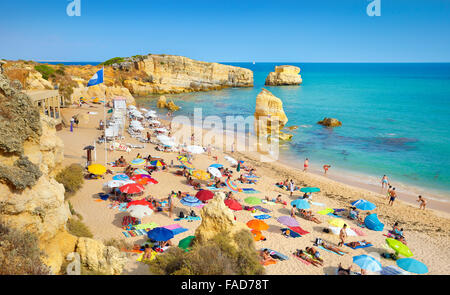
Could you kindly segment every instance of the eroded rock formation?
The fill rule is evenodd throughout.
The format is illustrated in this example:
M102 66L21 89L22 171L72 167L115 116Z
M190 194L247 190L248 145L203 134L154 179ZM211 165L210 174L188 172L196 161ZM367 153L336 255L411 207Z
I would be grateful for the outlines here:
M302 79L300 74L300 68L298 67L287 65L281 66L275 66L275 72L271 72L266 78L265 85L270 86L293 85L298 85L302 83Z
M174 100L170 100L168 103L165 96L160 96L157 102L157 107L160 108L165 108L172 112L176 111L180 109L180 107L176 105L173 101Z
M255 122L255 128L257 136L276 138L284 140L289 140L293 136L280 131L285 125L289 121L284 111L282 101L271 93L269 90L263 89L258 95L256 99L255 114L254 112Z
M325 117L324 119L316 123L327 127L337 127L342 126L342 122L334 118L329 118Z

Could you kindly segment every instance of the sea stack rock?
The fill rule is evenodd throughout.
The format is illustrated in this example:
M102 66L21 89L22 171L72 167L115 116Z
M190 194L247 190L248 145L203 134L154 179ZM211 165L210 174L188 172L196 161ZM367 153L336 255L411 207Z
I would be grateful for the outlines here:
M265 83L266 86L271 86L292 85L298 85L302 83L302 79L300 74L300 68L298 67L287 65L281 66L275 66L275 72L271 72L267 77Z
M337 127L342 126L342 122L334 118L329 118L326 117L321 121L318 122L316 123L327 127Z
M255 122L255 129L258 136L269 136L279 138L283 140L288 140L292 138L292 135L283 133L280 131L285 125L289 121L283 109L283 104L281 100L277 97L273 95L269 90L263 89L258 95L256 99L255 114L254 112Z

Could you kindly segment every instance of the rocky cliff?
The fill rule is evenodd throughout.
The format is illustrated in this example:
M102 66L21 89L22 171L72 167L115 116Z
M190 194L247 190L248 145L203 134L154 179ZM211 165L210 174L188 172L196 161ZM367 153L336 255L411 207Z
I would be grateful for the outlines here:
M254 112L255 122L255 128L257 136L276 138L284 140L291 139L292 135L281 132L281 130L285 125L289 121L284 111L282 101L277 97L273 95L269 90L263 89L258 95L256 99L255 114Z
M270 86L293 85L298 85L302 83L302 79L300 74L300 68L298 67L287 65L277 66L276 65L275 72L270 72L266 79L265 85Z
M4 76L0 74L0 219L12 227L24 231L33 232L38 237L41 249L45 252L44 262L52 268L53 272L57 273L62 265L67 254L82 249L87 242L79 239L67 233L66 228L66 223L71 214L67 204L64 199L64 186L55 180L54 176L63 161L63 153L64 145L60 138L56 135L55 120L40 114L38 109L34 107L29 97L11 86L11 81ZM82 262L87 266L95 269L96 264L90 265L85 257L97 257L97 261L103 261L101 270L117 273L119 269L123 268L123 258L112 249L99 247L92 248L92 253L80 250ZM94 240L91 244L100 243ZM103 251L95 251L99 248Z

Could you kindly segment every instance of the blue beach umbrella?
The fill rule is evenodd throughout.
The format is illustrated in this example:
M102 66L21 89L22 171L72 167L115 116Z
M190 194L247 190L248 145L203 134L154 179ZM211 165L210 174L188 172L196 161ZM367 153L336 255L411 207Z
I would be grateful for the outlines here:
M183 205L191 207L195 207L201 205L202 203L199 199L193 196L188 195L180 200L180 201Z
M300 191L306 193L320 192L320 188L314 187L303 187L305 188L301 188Z
M360 268L366 270L374 272L378 272L382 270L382 268L381 264L378 260L371 256L367 255L360 255L358 256L354 256L353 259L353 263L357 264Z
M412 273L419 274L423 274L428 273L428 269L426 265L419 261L415 259L411 258L401 258L396 261L397 265L404 270L405 270Z
M376 231L381 231L384 229L384 225L378 218L377 214L375 213L369 215L365 218L364 223L368 229Z
M125 174L120 174L113 176L112 180L113 179L114 180L129 180L130 178Z
M291 206L295 205L298 209L309 209L310 207L309 201L308 203L307 200L303 199L297 199L291 202Z
M351 204L358 209L363 210L374 210L376 207L376 205L366 200L361 199L356 201L355 201L352 203Z
M174 236L172 231L168 229L162 227L158 227L151 230L147 233L148 237L149 238L156 241L160 242L161 241L166 241L172 239Z
M213 167L218 169L223 167L223 165L221 164L213 164L208 167Z

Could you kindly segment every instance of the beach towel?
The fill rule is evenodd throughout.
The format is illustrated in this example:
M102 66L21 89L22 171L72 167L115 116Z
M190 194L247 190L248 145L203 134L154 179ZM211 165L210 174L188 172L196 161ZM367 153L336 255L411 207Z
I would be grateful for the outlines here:
M348 245L348 243L343 244L346 245L346 246L351 248L355 250L358 249L371 247L374 245L370 244L367 244L364 246L359 245L355 247L354 248Z
M337 255L340 255L335 252L327 249L320 245L317 247L323 250L327 251L331 253L333 253ZM343 256L345 253L341 252L340 252Z
M341 228L337 227L329 226L331 227L329 227L333 234L338 235L340 234ZM357 235L352 229L348 228L346 230L347 235L350 236L357 236Z
M362 230L358 228L352 228L354 227L350 228L359 236L366 236L366 235Z
M326 208L322 210L317 212L319 214L323 215L327 215L328 213L332 213L335 211L331 208Z
M272 201L268 201L264 199L263 198L262 203L269 205L275 205L278 204Z
M201 217L198 216L194 217L191 216L187 216L183 218L175 218L174 221L187 220L201 220Z
M174 235L177 235L184 232L188 231L188 229L186 228L179 227L181 228L177 228L170 231L172 231Z
M271 216L267 214L252 214L252 217L257 219L264 220L262 219L267 219L271 218Z
M307 265L310 265L311 263L294 254L291 254L302 262Z
M311 202L312 205L321 206L325 206L325 204L317 202Z
M275 264L278 262L274 259L271 259L262 264L265 266L273 264Z
M261 193L253 188L242 188L242 192L249 194L250 194Z
M152 222L151 223L141 224L140 224L133 226L134 228L138 230L141 229L152 229L156 227L158 227L158 225L156 223Z
M212 190L210 191L217 190L221 190L221 188L217 188L214 186L209 186L205 188L208 190Z
M266 249L270 252L269 253L271 256L272 257L276 259L283 260L287 260L289 259L286 255L282 254L281 253L274 250L272 250L268 248L263 248L263 249L260 250L264 251Z
M178 224L171 224L173 225L162 226L165 228L171 230L179 228L180 228L182 227Z
M346 209L334 209L334 212L342 212L346 211Z
M327 213L329 214L325 214L327 215L334 218L342 218L342 216L336 215L332 213Z
M271 210L265 208L258 205L259 206L254 206L253 208L262 212L267 213L271 212Z
M151 255L150 259L147 259L143 260L143 258L145 253L143 253L140 255L139 256L139 257L135 260L139 262L143 262L145 263L152 260L156 257L157 253L158 252L153 251Z
M297 233L301 235L305 235L309 233L310 232L306 231L299 226L293 227L289 226L288 228Z
M253 175L243 175L243 177L248 178L259 178L259 176Z
M292 230L290 230L289 236L293 238L301 237L302 236L298 233ZM284 232L289 229L287 228L282 228L281 231Z

